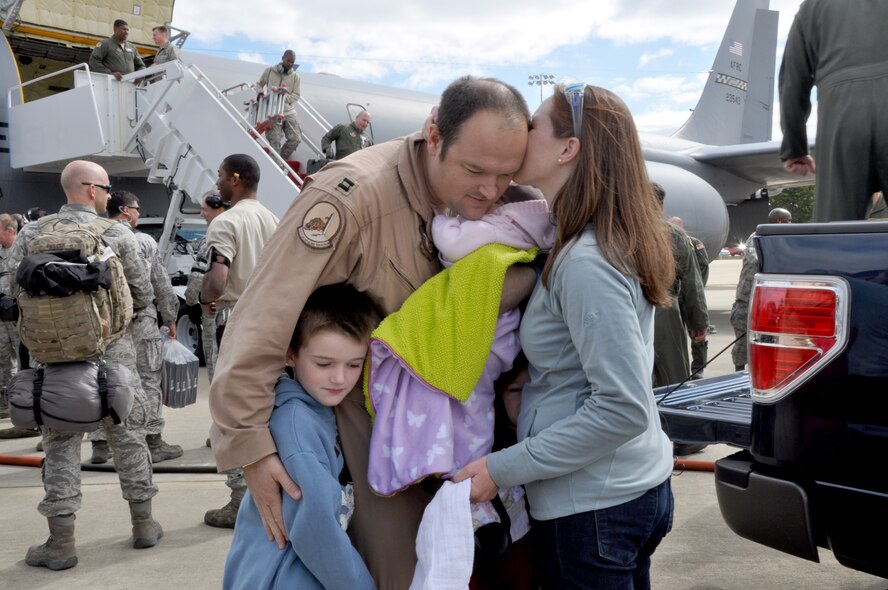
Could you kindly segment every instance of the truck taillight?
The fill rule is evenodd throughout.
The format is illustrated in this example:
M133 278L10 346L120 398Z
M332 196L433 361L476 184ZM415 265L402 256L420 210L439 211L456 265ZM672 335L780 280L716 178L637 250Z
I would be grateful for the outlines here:
M768 275L756 275L750 306L748 330L748 338L752 392L756 401L770 403L782 398L814 374L843 349L847 340L848 287L844 280L837 277L828 277Z

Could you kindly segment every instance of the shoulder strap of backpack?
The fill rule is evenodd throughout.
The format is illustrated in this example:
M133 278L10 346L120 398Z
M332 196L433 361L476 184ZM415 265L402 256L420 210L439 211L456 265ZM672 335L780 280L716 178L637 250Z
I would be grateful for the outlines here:
M99 235L103 234L112 227L119 223L117 220L101 217L97 216L90 221L90 226L97 231Z
M38 227L39 233L46 233L52 230L52 226L54 226L58 219L58 214L53 214L42 217L36 221Z
M38 426L43 426L43 421L42 417L41 404L42 391L44 378L44 368L38 368L35 372L33 383L32 398L32 408L35 420Z

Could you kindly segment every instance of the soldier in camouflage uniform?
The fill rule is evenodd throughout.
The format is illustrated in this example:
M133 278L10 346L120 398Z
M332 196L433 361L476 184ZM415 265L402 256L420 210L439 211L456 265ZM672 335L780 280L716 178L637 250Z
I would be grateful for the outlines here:
M735 301L732 307L730 319L736 338L739 338L732 348L732 360L736 371L743 371L748 361L748 353L746 333L748 324L748 314L754 276L758 271L759 266L755 246L755 232L749 236L742 257L742 266L738 283L735 294ZM792 215L787 209L775 208L769 212L768 223L792 223Z
M9 413L5 395L5 389L12 376L16 359L19 353L20 340L14 322L0 322L0 418L9 418ZM12 259L13 246L17 235L11 228L18 229L18 222L10 215L2 214L0 224L0 269L0 293L10 294L15 278L16 269ZM8 428L0 429L0 439L23 438L41 436L38 429L13 426Z
M9 415L5 392L8 383L14 371L18 348L18 339L16 330L13 322L0 322L0 418L7 418ZM10 214L0 214L0 293L9 295L11 290L12 276L8 263L12 246L15 241L17 233L17 224Z
M279 88L286 87L284 110L282 114L283 119L277 124L272 125L265 133L268 143L277 150L283 159L287 160L301 143L302 133L296 114L295 106L301 95L301 81L299 75L295 72L298 66L295 62L296 56L293 50L288 49L284 53L279 64L266 68L255 85L257 92L262 95L267 90L270 95L271 88ZM280 144L282 130L285 138L284 144Z
M154 58L152 65L158 65L180 59L180 52L178 47L174 45L169 41L170 33L168 28L164 25L159 25L152 28L152 36L153 40L159 47L158 51Z
M141 385L136 367L136 356L131 337L128 332L107 346L103 359L120 363L129 368L134 394L133 409L123 424L115 424L109 416L103 420L123 494L130 506L134 548L153 547L163 535L162 527L152 518L151 501L158 491L153 482L149 451L144 437L149 405ZM30 547L25 560L28 565L47 567L54 570L67 569L77 564L74 540L74 514L81 505L81 488L80 460L82 433L63 432L43 426L43 440L46 456L43 468L44 498L38 505L38 511L48 519L50 536L45 543ZM61 184L69 202L59 210L59 218L87 224L99 213L105 213L110 187L108 175L102 167L92 162L74 161L66 166L61 175ZM151 303L151 284L146 269L139 256L137 243L131 231L120 225L114 225L103 234L102 239L120 258L132 296L134 311L139 312ZM40 232L37 223L24 227L13 247L12 258L14 268L27 255L29 241Z
M153 463L181 457L184 451L181 446L168 444L161 438L165 422L162 416L162 395L161 382L163 362L163 344L157 321L158 309L164 324L169 328L169 338L176 338L176 321L178 314L178 299L174 292L168 275L159 260L156 243L152 237L144 233L135 233L141 259L149 274L154 302L133 316L129 331L135 345L140 379L149 404L149 413L146 438ZM129 229L137 227L140 212L138 198L128 191L114 191L108 203L108 217L119 221ZM104 463L107 459L108 448L101 428L89 436L93 444L93 463Z

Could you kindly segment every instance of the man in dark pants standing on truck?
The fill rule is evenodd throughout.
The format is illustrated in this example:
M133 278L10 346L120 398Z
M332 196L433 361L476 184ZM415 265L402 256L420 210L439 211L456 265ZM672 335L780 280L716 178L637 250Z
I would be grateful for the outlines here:
M809 155L806 123L811 110L810 93L815 83L818 89L817 156L819 170L816 187L813 221L864 220L872 193L888 189L888 99L888 45L884 39L884 23L888 22L888 3L869 0L805 0L800 7L788 37L779 76L779 90L783 139L780 156L787 171L803 176L815 172L815 160Z

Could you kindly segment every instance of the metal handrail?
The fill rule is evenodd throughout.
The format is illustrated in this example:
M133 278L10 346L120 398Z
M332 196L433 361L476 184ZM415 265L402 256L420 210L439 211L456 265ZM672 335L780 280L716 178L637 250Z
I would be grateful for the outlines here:
M173 87L173 83L184 76L184 70L178 59L161 64L122 76L121 82L144 78L144 73L148 73L148 75L163 74L162 78L157 80L151 84L166 84L159 96L155 96L147 111L143 114L139 114L139 99L138 92L134 93L136 125L131 125L132 133L124 144L123 151L128 151L137 143L140 130L156 110L163 100ZM143 74L143 76L137 76L133 74Z
M283 173L292 179L300 190L303 183L301 178L294 172L287 163L267 141L263 135L257 135L254 129L243 115L196 65L191 64L186 67L194 72L197 82L207 87L213 92L217 100L223 104L223 105L247 133L257 141L263 148L267 148L267 153L275 162Z
M17 89L22 100L21 104L25 104L23 99L24 95L23 91L24 87L68 72L79 69L84 69L90 76L90 70L87 62L70 66L64 69L47 74L20 84L11 86L8 91L8 107L12 108L12 92Z
M225 89L219 91L224 95L226 95L233 90L238 89L238 90L246 88L252 89L253 87L250 83L242 82L238 84Z
M325 133L333 127L320 113L314 106L303 98L300 98L297 104ZM309 137L303 132L303 140L315 153L319 154L323 153L319 146Z

